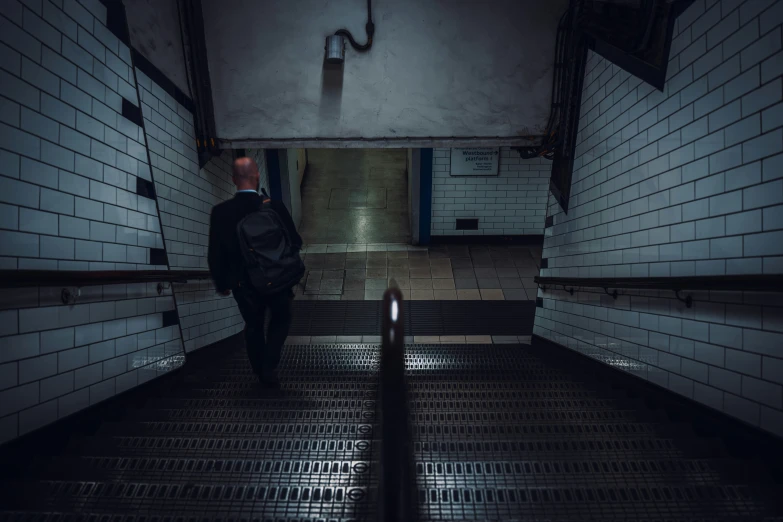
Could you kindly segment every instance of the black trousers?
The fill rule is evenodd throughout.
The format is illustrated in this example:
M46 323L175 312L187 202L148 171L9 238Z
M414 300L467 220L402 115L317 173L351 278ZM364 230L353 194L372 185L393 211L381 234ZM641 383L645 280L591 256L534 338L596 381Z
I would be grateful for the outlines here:
M247 351L251 366L254 372L260 376L267 372L275 370L279 364L282 348L287 337L291 325L294 294L292 290L288 289L270 296L259 296L254 290L244 287L240 287L232 291L246 325L244 330ZM268 330L265 335L264 329L265 321L265 313L268 308L270 312L270 320Z

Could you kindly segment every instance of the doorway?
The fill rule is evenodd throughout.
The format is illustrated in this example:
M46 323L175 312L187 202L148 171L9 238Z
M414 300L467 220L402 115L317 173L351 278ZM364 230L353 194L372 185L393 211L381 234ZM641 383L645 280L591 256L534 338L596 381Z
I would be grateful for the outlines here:
M306 245L353 244L408 244L411 238L408 207L407 172L407 151L403 149L307 149L308 160L307 173L302 184L302 216L300 232Z

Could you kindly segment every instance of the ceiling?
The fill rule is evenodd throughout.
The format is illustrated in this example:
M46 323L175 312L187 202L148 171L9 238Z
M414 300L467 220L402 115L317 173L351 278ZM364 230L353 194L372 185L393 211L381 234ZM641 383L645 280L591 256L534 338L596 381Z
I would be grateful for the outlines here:
M218 138L230 140L333 139L366 139L418 137L512 137L541 134L549 114L556 25L568 2L564 0L533 1L501 0L372 0L376 34L372 49L362 54L348 47L344 67L335 69L324 65L324 39L338 29L346 26L360 43L365 41L366 4L364 0L202 0L205 30Z

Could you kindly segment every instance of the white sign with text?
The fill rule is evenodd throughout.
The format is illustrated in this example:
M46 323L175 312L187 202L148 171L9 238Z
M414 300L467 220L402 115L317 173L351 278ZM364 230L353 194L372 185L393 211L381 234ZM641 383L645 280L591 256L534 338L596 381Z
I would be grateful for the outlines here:
M451 176L494 176L498 175L499 156L499 148L451 148Z

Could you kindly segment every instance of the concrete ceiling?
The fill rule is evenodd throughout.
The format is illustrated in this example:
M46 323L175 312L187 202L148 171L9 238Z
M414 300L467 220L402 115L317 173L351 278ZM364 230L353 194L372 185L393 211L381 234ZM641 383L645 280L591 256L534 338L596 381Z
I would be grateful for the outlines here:
M348 46L344 68L335 70L324 66L324 38L346 26L362 44L365 37L366 0L202 0L218 138L231 140L434 137L512 137L541 134L548 118L557 23L569 0L372 0L376 34L372 49L362 55Z
M184 58L177 3L177 0L123 0L126 10L132 47L134 48L160 70L182 91L187 95L191 97Z

